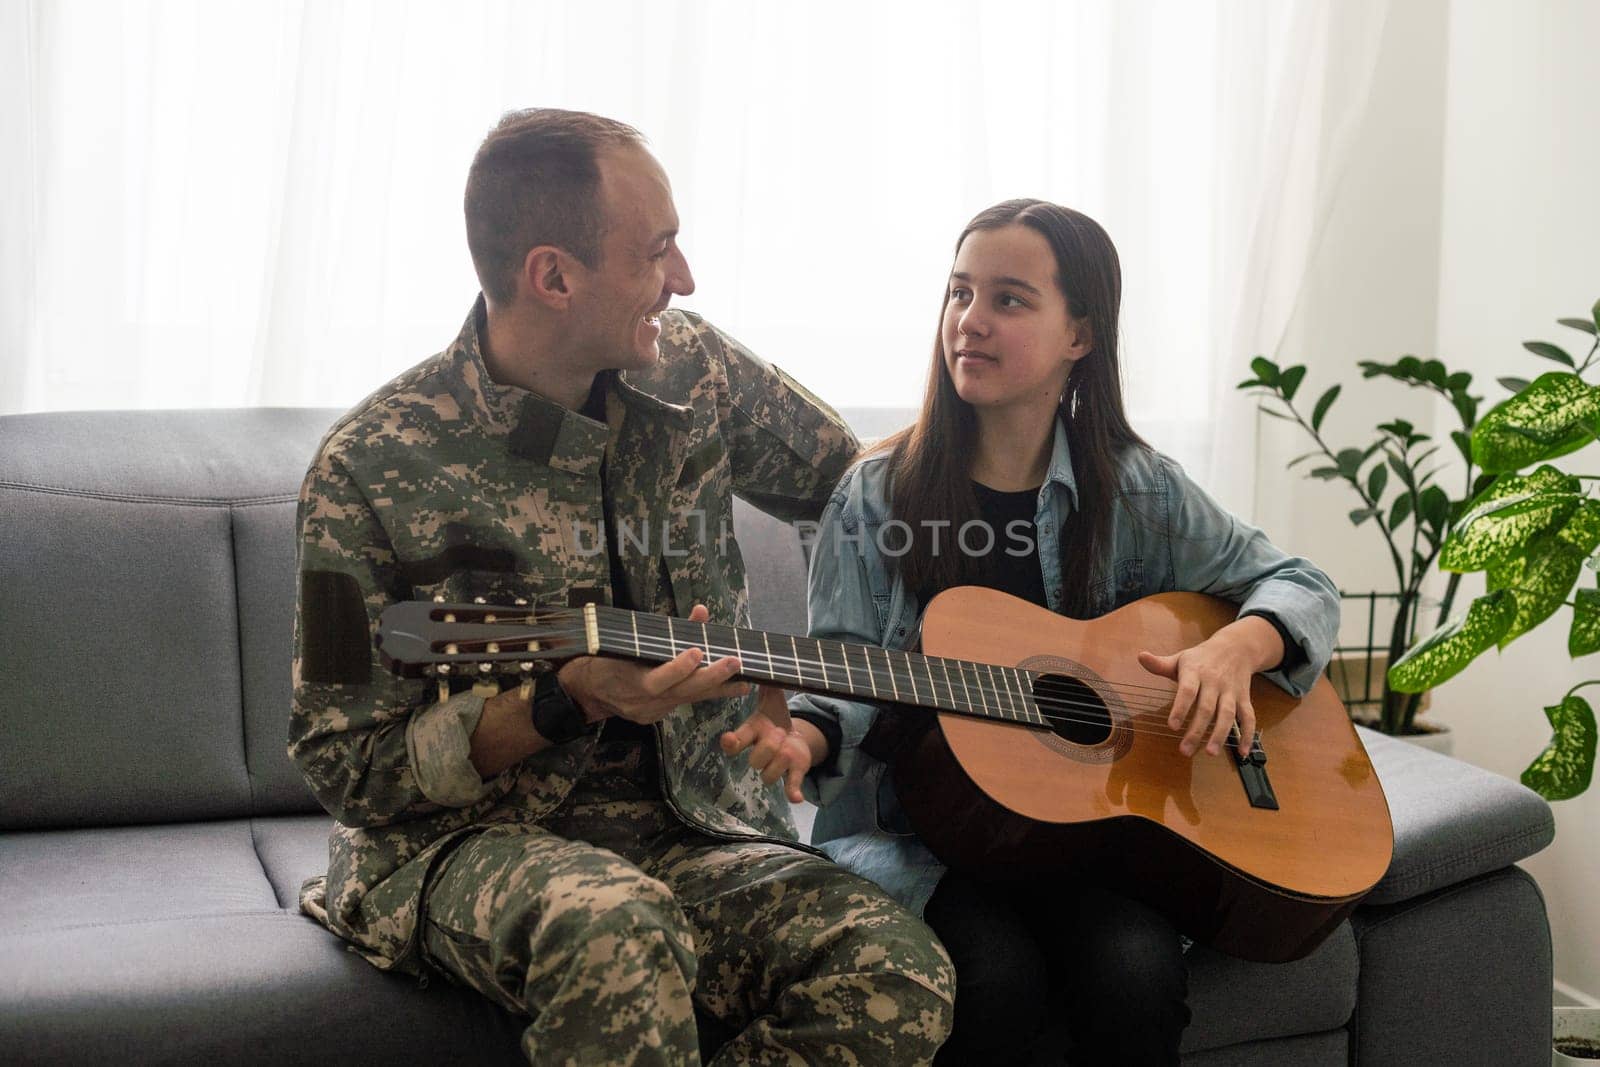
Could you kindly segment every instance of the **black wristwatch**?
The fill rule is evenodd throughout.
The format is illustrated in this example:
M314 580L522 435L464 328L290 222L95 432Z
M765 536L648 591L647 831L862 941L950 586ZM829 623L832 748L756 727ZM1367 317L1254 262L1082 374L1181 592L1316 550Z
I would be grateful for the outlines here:
M555 669L541 673L535 680L532 688L530 717L533 726L538 733L553 745L568 742L584 734L589 724L584 712L560 684Z

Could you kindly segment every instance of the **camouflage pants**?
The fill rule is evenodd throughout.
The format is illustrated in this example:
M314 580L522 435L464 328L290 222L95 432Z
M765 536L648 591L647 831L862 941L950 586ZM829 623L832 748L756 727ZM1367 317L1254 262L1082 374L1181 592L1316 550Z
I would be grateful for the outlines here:
M533 1016L521 1042L531 1064L698 1064L695 1006L738 1034L715 1056L714 1064L907 1064L928 1062L949 1031L955 979L947 957L929 929L873 885L819 858L775 843L723 841L690 830L658 798L627 795L627 782L585 780L546 826L498 825L461 844L436 873L425 896L423 946L429 961L509 1010Z

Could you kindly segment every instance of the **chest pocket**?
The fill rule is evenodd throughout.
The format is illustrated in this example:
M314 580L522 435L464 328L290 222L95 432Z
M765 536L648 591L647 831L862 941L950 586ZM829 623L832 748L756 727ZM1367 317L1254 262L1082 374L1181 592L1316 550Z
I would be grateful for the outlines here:
M1141 597L1144 591L1144 562L1142 558L1128 557L1117 561L1109 574L1099 579L1091 589L1090 600L1093 615L1100 616Z

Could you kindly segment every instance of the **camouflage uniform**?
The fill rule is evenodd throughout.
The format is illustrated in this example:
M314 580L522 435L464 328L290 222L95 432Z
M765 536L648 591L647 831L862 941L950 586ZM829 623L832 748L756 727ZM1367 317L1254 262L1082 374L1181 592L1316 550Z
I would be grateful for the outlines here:
M743 563L731 535L732 492L785 519L815 515L857 446L837 416L794 382L697 317L676 310L662 315L661 358L649 372L605 376L605 424L489 378L479 348L481 299L452 347L389 383L346 415L327 435L302 487L291 753L321 802L335 817L327 875L303 886L300 906L384 970L443 969L508 1008L533 1015L523 1046L533 1062L697 1063L693 1005L742 1031L721 1056L744 1062L914 1062L928 1059L948 1030L954 976L933 934L879 891L799 845L782 791L721 752L716 740L750 711L749 698L681 706L654 727L655 746L608 741L605 728L535 754L485 782L466 758L486 695L467 689L440 700L433 684L391 676L376 658L371 637L380 611L395 600L434 597L565 605L574 588L609 593L612 569L602 541L602 456L614 515L628 600L640 610L675 614L700 601L716 620L748 625Z

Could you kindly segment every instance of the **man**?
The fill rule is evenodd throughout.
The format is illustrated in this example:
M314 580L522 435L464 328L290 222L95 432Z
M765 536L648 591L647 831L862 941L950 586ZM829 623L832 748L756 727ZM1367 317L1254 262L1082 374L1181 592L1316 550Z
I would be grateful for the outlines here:
M948 1031L954 976L932 933L875 887L799 847L780 791L718 748L724 732L775 734L787 724L778 699L754 716L734 659L703 668L696 648L661 666L579 657L521 687L426 684L392 677L375 658L372 637L380 611L402 598L559 605L595 598L643 610L746 623L741 557L723 540L734 491L783 518L814 517L858 445L835 414L788 378L694 315L667 310L671 296L693 292L667 178L631 127L583 113L538 110L508 114L483 143L470 169L465 203L469 246L484 293L452 347L389 383L341 419L325 439L302 487L292 755L335 820L328 873L302 888L301 907L386 970L440 971L531 1019L522 1046L533 1063L698 1063L696 1012L732 1033L717 1062L889 1063L927 1061Z

